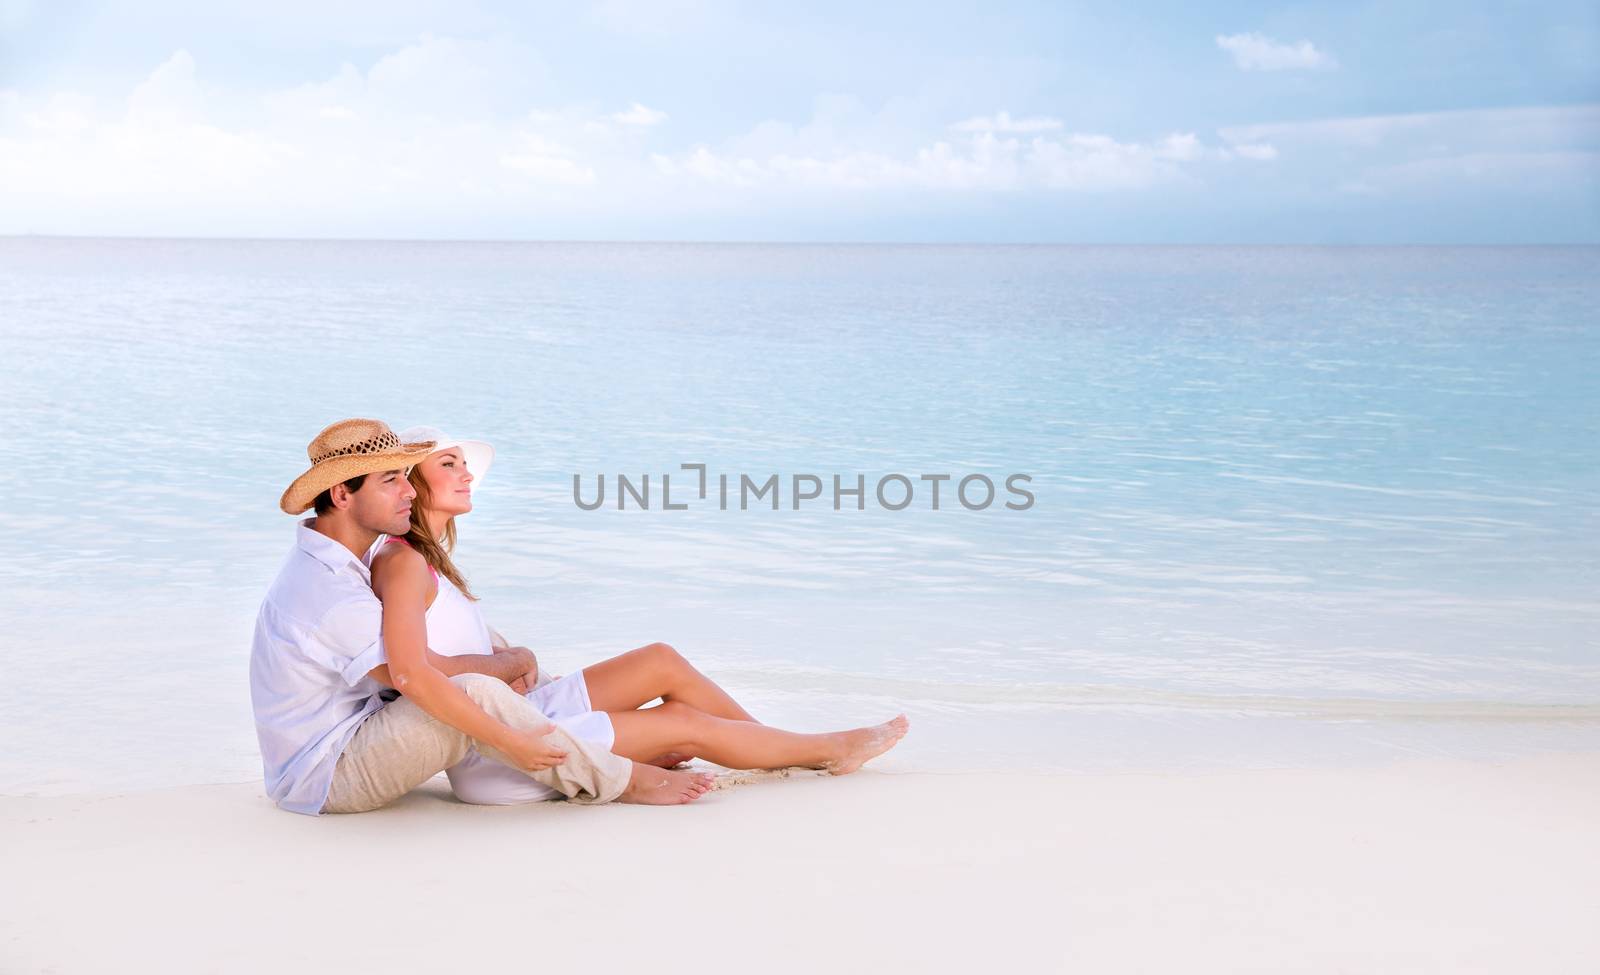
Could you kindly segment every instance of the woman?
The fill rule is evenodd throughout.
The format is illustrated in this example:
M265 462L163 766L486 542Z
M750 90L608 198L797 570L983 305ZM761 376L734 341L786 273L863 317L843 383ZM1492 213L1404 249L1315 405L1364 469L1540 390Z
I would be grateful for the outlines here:
M535 685L526 694L539 710L577 737L600 743L620 756L669 768L693 757L740 769L806 766L845 775L895 745L909 727L904 714L877 726L827 734L802 734L766 727L668 645L657 642L585 668L582 672ZM385 639L391 652L424 660L425 648L444 656L492 653L495 644L464 578L450 558L456 536L455 518L472 510L472 485L483 478L494 455L488 443L450 439L434 428L418 427L400 433L401 442L436 441L435 450L408 475L416 491L408 535L383 541L372 559L373 586L383 603ZM475 753L448 771L453 789L464 802L506 804L546 799L555 793L512 768ZM642 707L660 697L659 706Z

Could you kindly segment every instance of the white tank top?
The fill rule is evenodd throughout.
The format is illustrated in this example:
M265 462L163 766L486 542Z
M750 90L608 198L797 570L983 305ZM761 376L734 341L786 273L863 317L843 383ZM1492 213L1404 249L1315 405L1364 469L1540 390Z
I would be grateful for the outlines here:
M429 647L440 655L487 654L492 653L492 640L488 628L476 603L470 600L444 576L438 576L438 593L426 614Z
M446 578L434 572L437 588L436 596L426 612L427 646L437 654L448 656L468 654L488 654L492 652L492 641L488 628L476 603L469 599ZM391 538L390 543L406 544L403 539Z

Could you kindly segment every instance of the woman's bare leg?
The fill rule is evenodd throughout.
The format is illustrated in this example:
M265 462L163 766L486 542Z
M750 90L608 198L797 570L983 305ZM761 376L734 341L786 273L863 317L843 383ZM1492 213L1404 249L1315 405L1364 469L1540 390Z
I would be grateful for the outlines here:
M710 715L737 721L752 722L757 721L723 689L700 672L672 647L664 643L653 643L583 669L592 708L599 711L614 712L632 711L659 697L668 703L679 702Z
M615 753L644 763L664 753L688 753L729 768L742 769L802 766L829 770L835 774L846 774L895 745L906 732L909 724L903 715L877 726L827 734L800 734L749 722L707 714L676 700L652 708L610 712L616 735L612 749Z

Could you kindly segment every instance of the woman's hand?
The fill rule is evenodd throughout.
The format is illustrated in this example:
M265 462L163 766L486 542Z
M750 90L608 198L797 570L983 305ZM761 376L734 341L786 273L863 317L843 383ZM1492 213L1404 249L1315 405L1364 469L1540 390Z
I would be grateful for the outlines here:
M525 772L541 771L563 763L567 752L547 743L544 736L555 730L556 726L552 723L545 726L542 730L530 732L512 731L498 744L499 750L512 760L513 764Z

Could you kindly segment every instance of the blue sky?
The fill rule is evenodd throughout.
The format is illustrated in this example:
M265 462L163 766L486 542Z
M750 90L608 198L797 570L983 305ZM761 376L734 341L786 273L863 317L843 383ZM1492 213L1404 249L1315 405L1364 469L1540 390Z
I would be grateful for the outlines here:
M1322 243L1600 243L1600 8L1592 3L1039 4L611 2L593 4L284 2L251 6L157 0L137 5L0 0L0 233L451 238Z

